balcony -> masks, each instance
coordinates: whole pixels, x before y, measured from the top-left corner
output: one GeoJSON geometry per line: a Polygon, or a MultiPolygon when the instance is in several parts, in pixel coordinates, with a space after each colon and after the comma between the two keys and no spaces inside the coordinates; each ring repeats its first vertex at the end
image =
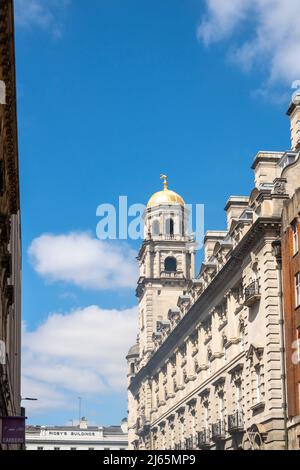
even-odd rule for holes
{"type": "Polygon", "coordinates": [[[142,414],[141,416],[137,418],[136,425],[136,431],[139,436],[148,433],[150,429],[150,424],[145,415],[142,414]]]}
{"type": "Polygon", "coordinates": [[[184,445],[181,443],[176,443],[174,446],[174,450],[180,450],[178,451],[183,450],[184,450],[184,445]]]}
{"type": "Polygon", "coordinates": [[[192,436],[190,437],[185,439],[184,445],[184,449],[187,450],[193,450],[194,448],[194,441],[192,436]]]}
{"type": "Polygon", "coordinates": [[[161,277],[164,278],[171,278],[182,279],[184,278],[183,271],[161,271],[161,277]]]}
{"type": "Polygon", "coordinates": [[[261,296],[259,284],[257,280],[256,280],[252,282],[245,288],[245,305],[249,307],[250,307],[255,303],[259,301],[261,296]]]}
{"type": "Polygon", "coordinates": [[[216,441],[220,440],[224,440],[226,435],[225,422],[224,420],[218,420],[217,422],[212,424],[212,440],[216,441]]]}
{"type": "Polygon", "coordinates": [[[237,411],[233,414],[228,416],[228,432],[232,434],[242,432],[244,429],[244,424],[243,415],[241,411],[237,411]]]}
{"type": "Polygon", "coordinates": [[[198,433],[198,448],[201,449],[205,449],[210,447],[210,442],[211,442],[210,438],[210,434],[208,429],[205,429],[199,432],[198,433]]]}

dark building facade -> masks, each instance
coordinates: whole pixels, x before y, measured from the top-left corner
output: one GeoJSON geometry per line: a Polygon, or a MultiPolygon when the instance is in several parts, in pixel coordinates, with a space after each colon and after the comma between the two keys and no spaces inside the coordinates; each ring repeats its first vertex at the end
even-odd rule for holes
{"type": "MultiPolygon", "coordinates": [[[[20,293],[21,253],[20,212],[17,127],[14,33],[13,0],[1,0],[0,7],[0,408],[1,426],[6,417],[18,417],[22,414],[21,409],[20,378],[21,356],[21,314],[20,293]]],[[[21,445],[17,443],[8,442],[6,443],[0,442],[0,449],[17,449],[21,445]]]]}

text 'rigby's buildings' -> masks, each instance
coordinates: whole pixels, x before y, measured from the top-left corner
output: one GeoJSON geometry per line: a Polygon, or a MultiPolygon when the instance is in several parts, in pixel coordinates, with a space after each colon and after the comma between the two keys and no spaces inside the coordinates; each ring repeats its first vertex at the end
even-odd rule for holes
{"type": "Polygon", "coordinates": [[[139,304],[139,329],[138,340],[127,355],[128,367],[129,449],[270,449],[299,448],[299,370],[300,300],[299,220],[300,204],[300,94],[295,94],[288,112],[291,121],[292,149],[286,152],[259,152],[253,161],[254,188],[249,196],[231,196],[226,205],[227,227],[226,231],[207,231],[204,242],[204,258],[199,275],[195,277],[195,242],[187,233],[188,215],[183,200],[179,195],[168,189],[166,179],[163,190],[151,196],[145,214],[145,238],[139,253],[140,276],[137,289],[139,304]],[[282,302],[282,289],[286,295],[282,302]]]}
{"type": "Polygon", "coordinates": [[[69,450],[73,451],[82,450],[87,450],[94,451],[100,450],[108,451],[127,450],[127,422],[124,420],[121,426],[101,426],[89,425],[85,418],[81,418],[80,422],[78,426],[27,426],[26,431],[26,450],[52,451],[69,450]]]}

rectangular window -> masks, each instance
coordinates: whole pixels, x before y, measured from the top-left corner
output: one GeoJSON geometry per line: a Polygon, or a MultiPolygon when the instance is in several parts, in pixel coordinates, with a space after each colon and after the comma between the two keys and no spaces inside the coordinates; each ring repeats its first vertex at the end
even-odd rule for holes
{"type": "Polygon", "coordinates": [[[208,404],[205,404],[204,407],[204,418],[205,430],[208,431],[209,427],[209,413],[208,404]]]}
{"type": "Polygon", "coordinates": [[[196,433],[196,422],[195,413],[192,413],[192,417],[191,415],[192,421],[192,432],[193,440],[195,439],[196,433]]]}
{"type": "Polygon", "coordinates": [[[242,389],[241,382],[237,382],[236,385],[236,401],[237,411],[242,411],[242,389]]]}
{"type": "Polygon", "coordinates": [[[300,272],[298,272],[295,277],[295,305],[297,308],[300,304],[300,272]]]}
{"type": "Polygon", "coordinates": [[[293,247],[293,254],[296,255],[294,254],[298,253],[299,247],[299,241],[298,226],[298,222],[296,221],[294,221],[292,225],[292,229],[293,247]]]}
{"type": "Polygon", "coordinates": [[[225,407],[224,396],[222,392],[220,395],[219,393],[219,418],[222,422],[224,420],[225,414],[225,407]]]}
{"type": "Polygon", "coordinates": [[[261,371],[261,367],[259,366],[257,366],[255,370],[256,374],[256,402],[259,403],[262,401],[262,388],[261,371]]]}
{"type": "Polygon", "coordinates": [[[171,426],[171,449],[174,449],[175,443],[175,431],[173,423],[171,426]]]}

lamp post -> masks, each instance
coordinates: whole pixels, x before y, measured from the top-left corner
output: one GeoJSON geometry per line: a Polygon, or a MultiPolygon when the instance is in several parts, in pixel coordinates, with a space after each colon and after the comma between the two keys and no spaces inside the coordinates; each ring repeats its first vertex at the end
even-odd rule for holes
{"type": "Polygon", "coordinates": [[[78,424],[80,427],[81,417],[81,411],[82,401],[82,397],[78,397],[79,403],[79,424],[78,424]]]}

